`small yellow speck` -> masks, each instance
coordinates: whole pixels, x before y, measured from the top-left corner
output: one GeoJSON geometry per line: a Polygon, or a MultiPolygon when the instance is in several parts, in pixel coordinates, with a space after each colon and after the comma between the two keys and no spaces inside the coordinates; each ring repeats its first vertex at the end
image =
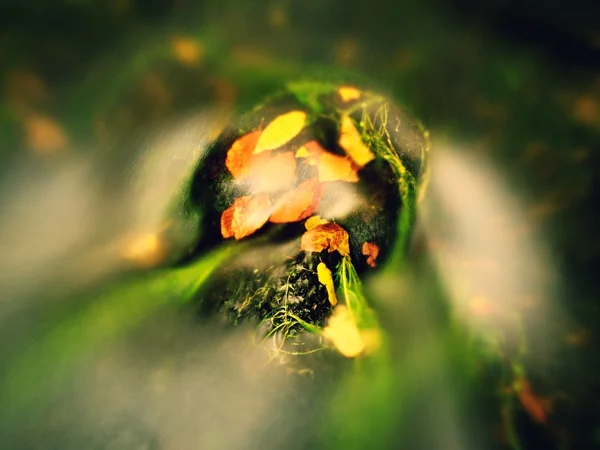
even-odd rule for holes
{"type": "Polygon", "coordinates": [[[179,37],[172,40],[172,50],[176,59],[180,62],[187,65],[192,65],[199,62],[203,54],[203,48],[194,39],[179,37]]]}
{"type": "Polygon", "coordinates": [[[147,232],[132,238],[125,246],[123,250],[123,258],[140,267],[151,267],[157,265],[163,260],[165,253],[164,244],[157,233],[147,232]]]}
{"type": "Polygon", "coordinates": [[[287,12],[282,5],[273,5],[268,12],[268,21],[270,26],[274,28],[282,28],[286,26],[288,22],[288,17],[287,12]]]}
{"type": "Polygon", "coordinates": [[[27,144],[30,149],[39,154],[51,154],[64,149],[68,143],[68,139],[67,135],[61,126],[57,122],[50,118],[39,114],[31,114],[24,119],[24,126],[27,144]]]}
{"type": "Polygon", "coordinates": [[[581,122],[588,124],[592,124],[596,122],[600,116],[600,109],[598,101],[593,96],[589,95],[585,95],[580,97],[575,101],[573,109],[573,114],[575,118],[581,122]]]}

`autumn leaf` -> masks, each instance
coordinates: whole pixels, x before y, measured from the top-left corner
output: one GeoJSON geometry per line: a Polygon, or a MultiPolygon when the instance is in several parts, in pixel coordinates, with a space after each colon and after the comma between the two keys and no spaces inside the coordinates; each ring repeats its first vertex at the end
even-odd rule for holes
{"type": "Polygon", "coordinates": [[[352,358],[359,356],[365,349],[366,345],[356,324],[347,308],[342,305],[340,305],[335,308],[323,333],[325,338],[332,342],[338,351],[345,357],[352,358]]]}
{"type": "Polygon", "coordinates": [[[310,217],[305,223],[305,226],[306,230],[310,230],[318,226],[319,225],[329,223],[326,219],[322,219],[320,215],[310,217]]]}
{"type": "Polygon", "coordinates": [[[325,152],[319,157],[317,165],[318,175],[321,182],[343,181],[350,182],[355,182],[359,181],[358,173],[357,172],[358,168],[349,158],[340,156],[325,152]]]}
{"type": "Polygon", "coordinates": [[[307,116],[305,112],[297,110],[280,115],[268,124],[259,138],[253,153],[256,154],[266,151],[275,149],[285,144],[298,135],[305,125],[307,116]]]}
{"type": "Polygon", "coordinates": [[[379,254],[379,247],[374,243],[368,242],[364,242],[362,248],[362,254],[367,256],[367,264],[371,267],[376,267],[376,260],[379,254]]]}
{"type": "Polygon", "coordinates": [[[342,86],[338,88],[338,93],[343,102],[348,102],[350,101],[359,99],[361,95],[361,91],[351,86],[342,86]]]}
{"type": "Polygon", "coordinates": [[[312,178],[303,182],[296,188],[282,195],[277,201],[274,212],[269,220],[274,223],[286,223],[299,221],[308,217],[314,213],[318,207],[322,196],[322,187],[316,178],[312,178]]]}
{"type": "Polygon", "coordinates": [[[329,301],[333,307],[337,304],[337,298],[335,292],[335,288],[331,271],[323,262],[320,262],[317,267],[317,273],[319,282],[326,287],[329,301]]]}
{"type": "Polygon", "coordinates": [[[277,153],[263,152],[257,155],[253,154],[261,131],[254,131],[236,140],[227,152],[226,166],[238,182],[247,181],[251,183],[253,193],[272,192],[289,188],[295,181],[296,160],[292,152],[277,153]]]}
{"type": "Polygon", "coordinates": [[[266,192],[275,192],[289,188],[296,180],[296,160],[292,152],[284,152],[282,153],[277,153],[271,156],[269,153],[262,153],[258,155],[252,155],[255,157],[251,161],[249,171],[253,193],[266,192]],[[260,158],[264,155],[268,155],[268,158],[260,158]]]}
{"type": "Polygon", "coordinates": [[[357,166],[362,167],[374,159],[375,159],[375,155],[373,153],[363,142],[359,132],[356,128],[352,119],[348,115],[344,115],[342,118],[339,141],[339,145],[344,149],[357,166]]]}
{"type": "Polygon", "coordinates": [[[331,223],[325,223],[306,231],[302,237],[301,242],[301,249],[305,251],[315,252],[319,252],[326,249],[330,252],[337,251],[343,256],[348,256],[350,251],[349,246],[349,238],[348,234],[342,227],[337,224],[331,223]]]}
{"type": "Polygon", "coordinates": [[[64,149],[68,143],[68,137],[64,130],[59,123],[48,117],[37,114],[32,114],[25,118],[24,125],[27,143],[28,147],[39,154],[51,154],[64,149]]]}
{"type": "Polygon", "coordinates": [[[317,165],[319,157],[327,152],[317,141],[313,140],[306,143],[297,150],[295,154],[296,158],[305,158],[308,165],[315,166],[317,165]]]}
{"type": "Polygon", "coordinates": [[[235,203],[224,211],[221,216],[221,233],[224,238],[229,238],[234,236],[234,232],[233,223],[235,208],[235,203]]]}
{"type": "Polygon", "coordinates": [[[249,163],[252,158],[255,147],[259,137],[261,134],[261,130],[257,130],[241,137],[234,142],[227,153],[226,162],[226,166],[235,179],[243,179],[248,172],[249,163]]]}
{"type": "Polygon", "coordinates": [[[539,423],[543,424],[547,424],[548,417],[548,413],[550,409],[550,402],[546,399],[540,398],[534,393],[530,383],[527,379],[521,377],[517,382],[517,392],[520,403],[530,416],[539,423]]]}
{"type": "Polygon", "coordinates": [[[297,150],[295,154],[296,158],[304,158],[309,166],[317,166],[317,167],[320,182],[339,181],[357,182],[359,179],[357,172],[358,168],[350,158],[333,154],[322,147],[318,142],[313,140],[306,143],[297,150]]]}
{"type": "Polygon", "coordinates": [[[248,196],[237,198],[231,206],[222,213],[221,220],[221,233],[224,238],[234,237],[238,240],[250,235],[259,229],[267,222],[272,211],[272,205],[268,194],[262,194],[264,195],[248,196]]]}

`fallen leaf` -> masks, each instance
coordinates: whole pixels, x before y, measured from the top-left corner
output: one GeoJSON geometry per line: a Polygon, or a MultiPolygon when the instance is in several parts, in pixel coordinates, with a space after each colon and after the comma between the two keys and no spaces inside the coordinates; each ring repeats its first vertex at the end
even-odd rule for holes
{"type": "Polygon", "coordinates": [[[316,178],[312,178],[303,182],[297,187],[281,196],[276,203],[275,209],[269,220],[274,223],[287,223],[299,221],[308,217],[314,213],[318,207],[322,196],[322,187],[316,178]]]}
{"type": "Polygon", "coordinates": [[[315,166],[317,165],[319,157],[327,152],[318,142],[313,140],[306,143],[297,150],[296,155],[295,153],[296,158],[305,158],[308,165],[315,166]]]}
{"type": "Polygon", "coordinates": [[[325,149],[316,141],[309,141],[299,148],[295,153],[296,158],[304,158],[309,166],[317,166],[317,168],[320,182],[339,181],[357,182],[359,179],[357,172],[358,168],[349,157],[343,157],[329,152],[325,149]]]}
{"type": "Polygon", "coordinates": [[[343,102],[348,102],[350,101],[359,99],[361,95],[361,91],[354,87],[350,86],[342,86],[338,88],[338,93],[343,102]]]}
{"type": "Polygon", "coordinates": [[[221,224],[221,233],[224,238],[229,238],[234,236],[234,230],[233,223],[235,208],[235,203],[228,208],[222,212],[220,226],[221,224]]]}
{"type": "Polygon", "coordinates": [[[286,189],[292,186],[296,179],[296,160],[292,152],[286,152],[282,153],[277,153],[271,156],[270,153],[262,153],[258,155],[254,155],[249,164],[249,176],[251,187],[253,193],[268,192],[274,192],[286,189]],[[268,158],[260,158],[265,154],[268,158]]]}
{"type": "Polygon", "coordinates": [[[356,324],[352,316],[346,307],[342,305],[338,305],[334,310],[323,333],[326,339],[330,340],[339,352],[345,357],[352,358],[359,356],[365,349],[366,345],[356,324]]]}
{"type": "Polygon", "coordinates": [[[354,124],[353,120],[349,116],[345,115],[342,118],[339,141],[339,145],[344,149],[357,166],[362,167],[364,166],[375,158],[374,154],[363,142],[359,132],[354,124]]]}
{"type": "Polygon", "coordinates": [[[243,179],[248,172],[249,161],[253,157],[253,153],[261,131],[258,130],[247,134],[239,138],[232,144],[227,153],[226,162],[225,160],[226,166],[235,179],[243,179]]]}
{"type": "Polygon", "coordinates": [[[203,54],[203,49],[197,42],[189,38],[181,37],[173,39],[172,44],[172,50],[177,60],[182,63],[188,65],[192,65],[198,62],[201,58],[203,54]]]}
{"type": "Polygon", "coordinates": [[[347,157],[343,157],[327,152],[321,154],[318,160],[317,167],[319,179],[322,182],[342,181],[351,182],[355,182],[359,181],[357,170],[358,170],[357,166],[353,163],[351,159],[347,157]]]}
{"type": "Polygon", "coordinates": [[[62,150],[67,144],[68,138],[62,127],[55,121],[47,117],[37,114],[31,114],[25,120],[24,124],[26,136],[27,144],[31,149],[40,154],[47,154],[56,152],[62,150]]]}
{"type": "Polygon", "coordinates": [[[317,273],[319,282],[326,287],[329,301],[333,307],[337,304],[337,298],[335,292],[335,288],[331,271],[323,262],[320,262],[317,267],[317,273]]]}
{"type": "Polygon", "coordinates": [[[311,217],[305,222],[305,226],[306,230],[310,230],[314,228],[319,225],[329,223],[326,219],[322,219],[320,215],[316,215],[316,216],[311,217]]]}
{"type": "Polygon", "coordinates": [[[248,196],[237,198],[231,206],[222,213],[221,220],[221,233],[224,238],[233,237],[237,240],[241,239],[252,234],[263,226],[267,222],[272,211],[272,205],[268,194],[262,194],[264,195],[248,196]]]}
{"type": "Polygon", "coordinates": [[[328,249],[329,252],[338,251],[343,256],[348,256],[350,251],[349,248],[349,237],[347,232],[340,226],[334,223],[325,223],[306,231],[302,237],[301,242],[301,250],[313,252],[319,252],[328,249]]]}
{"type": "Polygon", "coordinates": [[[305,112],[296,110],[281,115],[277,117],[268,124],[259,138],[253,153],[257,154],[261,152],[275,149],[285,144],[298,135],[305,125],[307,116],[305,112]]]}
{"type": "Polygon", "coordinates": [[[549,401],[537,396],[534,392],[529,381],[521,376],[517,383],[517,394],[520,402],[523,407],[533,419],[542,424],[547,424],[548,414],[550,407],[549,401]]]}
{"type": "Polygon", "coordinates": [[[379,254],[380,249],[375,243],[365,242],[362,247],[362,254],[367,256],[367,264],[371,267],[376,267],[376,260],[379,254]]]}

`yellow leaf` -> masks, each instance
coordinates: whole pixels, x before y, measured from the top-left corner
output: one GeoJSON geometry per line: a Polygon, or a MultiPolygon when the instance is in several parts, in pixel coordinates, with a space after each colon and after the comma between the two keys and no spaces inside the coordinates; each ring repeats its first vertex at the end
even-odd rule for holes
{"type": "Polygon", "coordinates": [[[325,224],[329,222],[328,221],[324,219],[321,218],[319,214],[315,216],[311,217],[305,222],[305,226],[306,230],[310,230],[317,227],[319,225],[325,224]]]}
{"type": "Polygon", "coordinates": [[[297,150],[295,154],[296,158],[305,158],[306,162],[309,166],[313,166],[317,165],[320,156],[328,152],[317,142],[313,140],[308,142],[303,145],[297,150]]]}
{"type": "Polygon", "coordinates": [[[358,328],[349,311],[345,306],[341,305],[335,308],[327,326],[324,330],[324,335],[326,339],[330,340],[340,353],[346,357],[351,358],[358,356],[365,350],[365,343],[358,328]]]}
{"type": "Polygon", "coordinates": [[[331,153],[324,152],[320,157],[317,164],[318,175],[321,182],[341,181],[354,182],[358,182],[359,180],[357,170],[357,166],[347,157],[338,156],[331,153]]]}
{"type": "Polygon", "coordinates": [[[335,293],[335,289],[332,275],[331,270],[322,262],[320,262],[317,267],[318,280],[321,284],[325,286],[328,294],[328,299],[332,306],[335,306],[337,303],[337,298],[335,293]]]}
{"type": "Polygon", "coordinates": [[[352,120],[349,116],[345,115],[342,118],[342,122],[340,131],[339,144],[347,153],[357,166],[362,167],[374,159],[375,159],[375,155],[373,153],[364,143],[361,138],[360,134],[356,128],[352,120]]]}
{"type": "Polygon", "coordinates": [[[306,147],[305,146],[301,146],[296,152],[295,157],[298,158],[305,158],[309,156],[310,154],[306,147]]]}
{"type": "Polygon", "coordinates": [[[338,88],[338,93],[343,102],[348,102],[350,101],[359,99],[361,95],[361,91],[351,86],[342,86],[338,88]]]}
{"type": "Polygon", "coordinates": [[[305,112],[296,110],[281,115],[277,117],[267,125],[260,137],[254,150],[254,155],[265,151],[272,150],[282,146],[298,135],[305,125],[307,116],[305,112]]]}

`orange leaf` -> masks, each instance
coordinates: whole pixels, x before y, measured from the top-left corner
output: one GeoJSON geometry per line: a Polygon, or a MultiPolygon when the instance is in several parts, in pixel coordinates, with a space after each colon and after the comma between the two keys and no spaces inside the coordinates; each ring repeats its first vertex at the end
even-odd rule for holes
{"type": "Polygon", "coordinates": [[[318,142],[313,140],[306,143],[297,150],[296,154],[296,158],[306,158],[307,164],[313,166],[317,165],[318,160],[321,155],[327,152],[318,142]]]}
{"type": "Polygon", "coordinates": [[[226,159],[226,166],[235,179],[241,179],[245,177],[248,171],[249,163],[253,155],[252,155],[259,137],[261,135],[261,131],[257,130],[241,137],[234,142],[228,151],[226,159]]]}
{"type": "Polygon", "coordinates": [[[357,166],[362,167],[364,166],[375,158],[375,156],[371,150],[363,142],[359,132],[356,128],[352,119],[345,114],[342,118],[339,141],[339,145],[342,147],[355,163],[357,166]]]}
{"type": "Polygon", "coordinates": [[[265,192],[274,192],[288,188],[296,181],[296,160],[292,152],[285,152],[283,153],[277,153],[272,156],[267,153],[262,153],[258,155],[253,155],[253,158],[248,169],[252,178],[252,193],[265,192]],[[269,155],[269,158],[260,158],[264,155],[269,155]]]}
{"type": "Polygon", "coordinates": [[[221,233],[224,238],[229,238],[234,236],[233,224],[233,220],[235,208],[235,203],[228,208],[222,213],[221,218],[221,233]]]}
{"type": "Polygon", "coordinates": [[[521,378],[518,383],[519,386],[518,391],[518,397],[523,407],[533,419],[542,424],[547,424],[548,415],[547,415],[549,407],[546,401],[535,394],[532,389],[530,382],[526,378],[521,378]]]}
{"type": "Polygon", "coordinates": [[[379,254],[379,247],[374,243],[369,242],[365,242],[362,247],[362,254],[368,257],[367,260],[367,264],[371,267],[376,267],[376,260],[379,254]]]}
{"type": "Polygon", "coordinates": [[[25,118],[24,124],[26,136],[27,144],[32,150],[39,154],[51,154],[64,149],[67,146],[69,139],[66,133],[59,123],[48,117],[37,114],[32,114],[25,118]]]}
{"type": "Polygon", "coordinates": [[[221,232],[223,237],[226,238],[233,236],[237,240],[241,239],[252,234],[263,226],[267,221],[272,211],[272,207],[269,195],[265,194],[262,195],[241,197],[236,199],[232,205],[222,213],[221,220],[221,232]]]}
{"type": "Polygon", "coordinates": [[[299,221],[308,217],[314,213],[318,207],[322,196],[322,187],[316,178],[312,178],[303,182],[296,188],[282,195],[277,202],[274,213],[269,220],[274,223],[286,223],[299,221]]]}
{"type": "Polygon", "coordinates": [[[257,142],[254,154],[260,153],[264,151],[272,150],[282,146],[298,135],[305,125],[307,116],[305,112],[296,110],[281,115],[277,117],[267,125],[257,142]]]}
{"type": "Polygon", "coordinates": [[[361,91],[354,87],[350,86],[342,86],[338,88],[338,93],[343,102],[348,102],[350,101],[359,99],[361,95],[361,91]]]}
{"type": "Polygon", "coordinates": [[[320,182],[337,181],[357,182],[359,179],[356,165],[347,157],[343,157],[326,152],[319,157],[317,165],[318,174],[320,182]]]}
{"type": "Polygon", "coordinates": [[[334,223],[326,223],[306,231],[302,237],[301,244],[301,249],[305,251],[315,252],[319,252],[326,249],[330,252],[337,251],[343,256],[349,256],[349,237],[347,232],[340,226],[334,223]]]}

